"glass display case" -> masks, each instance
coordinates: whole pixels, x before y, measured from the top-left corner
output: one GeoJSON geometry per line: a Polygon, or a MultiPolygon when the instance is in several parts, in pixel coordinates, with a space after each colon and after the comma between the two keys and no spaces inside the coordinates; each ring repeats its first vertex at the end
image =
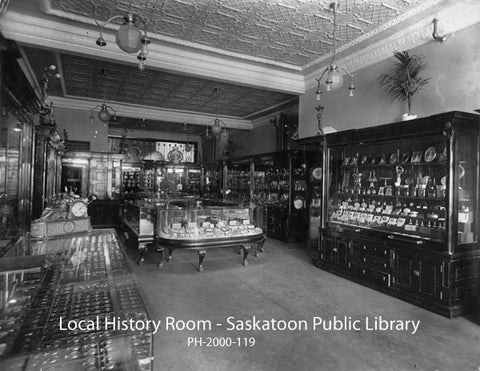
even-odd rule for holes
{"type": "Polygon", "coordinates": [[[158,236],[162,238],[174,239],[197,240],[220,238],[225,238],[261,234],[262,230],[251,223],[253,212],[253,208],[237,206],[208,206],[206,207],[188,207],[186,208],[176,207],[158,210],[158,236]]]}
{"type": "MultiPolygon", "coordinates": [[[[167,261],[170,261],[173,249],[196,249],[199,253],[199,271],[203,270],[203,259],[207,248],[241,246],[243,255],[243,264],[247,265],[247,255],[253,245],[255,256],[257,251],[262,249],[265,238],[262,229],[257,227],[253,223],[253,207],[231,206],[204,206],[201,200],[197,200],[194,207],[187,204],[183,207],[176,206],[172,203],[166,208],[159,208],[157,217],[158,227],[158,245],[162,248],[168,248],[169,252],[167,261]]],[[[163,265],[164,258],[162,253],[162,261],[159,266],[163,265]]]]}
{"type": "Polygon", "coordinates": [[[479,266],[478,218],[479,206],[479,116],[460,112],[452,112],[412,121],[326,135],[327,153],[325,167],[325,216],[319,242],[319,266],[331,268],[345,274],[352,275],[363,282],[390,288],[391,293],[419,303],[440,313],[453,316],[469,308],[467,292],[480,281],[473,273],[459,278],[459,273],[479,266]]]}
{"type": "Polygon", "coordinates": [[[223,197],[222,192],[222,176],[221,165],[218,163],[209,163],[211,164],[206,164],[202,167],[203,171],[203,181],[202,197],[206,197],[214,199],[220,199],[223,197]]]}
{"type": "Polygon", "coordinates": [[[317,144],[317,150],[306,149],[300,150],[292,150],[255,156],[252,158],[253,168],[252,184],[253,182],[252,201],[259,206],[264,208],[262,213],[266,222],[266,230],[269,237],[288,242],[303,242],[308,239],[309,209],[311,193],[309,178],[309,170],[321,155],[317,144]]]}
{"type": "Polygon", "coordinates": [[[128,260],[114,230],[96,230],[80,235],[65,237],[24,241],[29,256],[13,265],[11,259],[7,272],[0,265],[0,276],[6,273],[17,275],[9,295],[7,304],[0,313],[0,322],[2,329],[0,333],[0,369],[5,370],[32,370],[49,369],[54,370],[119,369],[145,371],[152,369],[153,351],[153,329],[137,330],[133,327],[121,327],[115,324],[144,322],[150,319],[150,312],[143,295],[135,280],[128,260]],[[64,321],[85,321],[82,329],[70,327],[64,321]]]}
{"type": "Polygon", "coordinates": [[[147,250],[148,245],[154,241],[155,237],[155,232],[157,212],[157,208],[165,206],[165,199],[145,199],[143,200],[126,200],[123,204],[121,215],[121,219],[130,238],[134,240],[138,247],[139,251],[139,264],[144,261],[144,255],[147,250]]]}
{"type": "Polygon", "coordinates": [[[226,177],[225,196],[226,199],[240,202],[247,202],[251,200],[252,184],[252,167],[251,158],[245,159],[233,160],[226,162],[224,169],[226,177]]]}

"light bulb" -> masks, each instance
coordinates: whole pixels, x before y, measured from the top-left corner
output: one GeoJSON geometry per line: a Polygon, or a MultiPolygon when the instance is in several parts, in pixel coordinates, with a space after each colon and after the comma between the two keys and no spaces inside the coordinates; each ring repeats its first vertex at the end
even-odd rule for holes
{"type": "Polygon", "coordinates": [[[147,35],[144,35],[141,40],[142,45],[142,49],[143,53],[145,56],[149,54],[151,41],[148,37],[147,35]]]}
{"type": "Polygon", "coordinates": [[[316,93],[316,100],[319,101],[321,100],[321,93],[323,93],[319,90],[317,90],[316,93]]]}
{"type": "Polygon", "coordinates": [[[145,67],[145,63],[142,59],[138,64],[138,68],[141,72],[142,71],[144,70],[146,66],[145,67]]]}

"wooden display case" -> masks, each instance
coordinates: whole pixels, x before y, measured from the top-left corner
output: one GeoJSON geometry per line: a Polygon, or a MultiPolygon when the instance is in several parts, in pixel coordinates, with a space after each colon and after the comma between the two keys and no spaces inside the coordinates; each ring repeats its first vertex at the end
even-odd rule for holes
{"type": "Polygon", "coordinates": [[[311,168],[321,155],[319,150],[292,150],[261,155],[252,157],[253,168],[251,199],[258,207],[264,207],[262,214],[266,222],[266,232],[269,237],[288,242],[303,242],[308,239],[309,213],[312,195],[309,174],[311,168]]]}
{"type": "Polygon", "coordinates": [[[480,279],[477,273],[480,269],[479,220],[479,184],[480,116],[461,112],[450,112],[416,120],[330,134],[326,135],[323,217],[318,246],[318,266],[450,317],[466,312],[471,308],[474,290],[478,290],[480,279]]]}

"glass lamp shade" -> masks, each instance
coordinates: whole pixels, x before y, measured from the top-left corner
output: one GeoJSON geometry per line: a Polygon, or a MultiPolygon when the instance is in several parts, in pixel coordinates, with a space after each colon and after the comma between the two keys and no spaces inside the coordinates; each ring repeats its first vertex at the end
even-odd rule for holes
{"type": "Polygon", "coordinates": [[[104,123],[108,123],[110,121],[111,115],[105,105],[102,105],[102,107],[100,111],[98,113],[98,119],[104,123]]]}
{"type": "Polygon", "coordinates": [[[343,76],[334,66],[329,72],[323,83],[326,87],[328,91],[336,90],[337,89],[341,87],[343,83],[343,76]]]}
{"type": "Polygon", "coordinates": [[[140,30],[136,27],[134,23],[128,21],[120,27],[117,32],[116,37],[116,42],[120,49],[128,53],[135,53],[139,51],[142,46],[141,42],[142,34],[140,30]]]}

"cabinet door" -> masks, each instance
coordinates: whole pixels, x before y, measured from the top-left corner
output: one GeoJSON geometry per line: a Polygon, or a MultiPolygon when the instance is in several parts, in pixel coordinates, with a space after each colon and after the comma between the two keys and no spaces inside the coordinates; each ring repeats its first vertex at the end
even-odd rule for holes
{"type": "Polygon", "coordinates": [[[322,235],[321,241],[320,252],[320,259],[331,265],[341,266],[346,268],[349,267],[349,255],[348,251],[349,247],[349,241],[344,239],[337,239],[330,236],[322,235]]]}
{"type": "Polygon", "coordinates": [[[333,264],[334,260],[334,254],[335,242],[334,238],[330,236],[322,235],[321,241],[320,252],[320,259],[326,262],[327,263],[333,264]]]}
{"type": "Polygon", "coordinates": [[[438,297],[438,285],[437,281],[439,280],[439,270],[437,266],[434,262],[430,262],[422,259],[419,262],[419,290],[422,296],[429,296],[438,297]]]}
{"type": "Polygon", "coordinates": [[[335,264],[337,264],[344,267],[348,267],[349,260],[348,258],[349,256],[348,251],[350,243],[350,241],[342,239],[337,239],[336,242],[336,246],[335,250],[336,258],[335,264]]]}
{"type": "Polygon", "coordinates": [[[396,287],[417,293],[426,298],[440,300],[442,295],[440,295],[442,280],[442,260],[428,255],[409,251],[404,251],[397,249],[395,253],[395,283],[396,287]]]}
{"type": "Polygon", "coordinates": [[[394,274],[394,278],[395,286],[402,289],[410,291],[416,291],[418,287],[418,277],[421,275],[417,267],[417,254],[413,253],[410,251],[397,250],[395,253],[394,274]]]}

